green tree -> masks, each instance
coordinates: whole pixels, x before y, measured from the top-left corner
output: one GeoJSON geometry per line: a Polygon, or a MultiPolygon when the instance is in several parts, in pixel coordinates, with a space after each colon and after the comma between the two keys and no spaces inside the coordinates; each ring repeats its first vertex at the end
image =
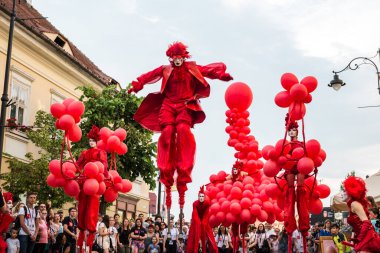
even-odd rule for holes
{"type": "Polygon", "coordinates": [[[157,170],[154,164],[154,160],[156,155],[156,143],[152,141],[153,133],[141,127],[133,118],[133,116],[142,100],[134,95],[127,93],[126,89],[117,90],[115,86],[111,86],[107,87],[100,92],[96,92],[92,87],[88,86],[77,87],[84,93],[80,99],[85,105],[85,112],[82,117],[83,119],[80,125],[84,136],[81,140],[73,145],[73,149],[76,157],[81,150],[88,148],[88,141],[85,136],[89,131],[93,125],[100,127],[108,127],[112,130],[119,128],[124,128],[128,133],[126,141],[128,148],[128,152],[124,155],[118,157],[117,165],[118,171],[123,178],[127,178],[132,181],[141,176],[145,182],[149,185],[151,189],[155,188],[157,174],[157,170]]]}
{"type": "Polygon", "coordinates": [[[1,177],[4,181],[3,186],[7,191],[11,191],[15,195],[21,195],[28,191],[33,191],[38,193],[38,200],[46,203],[49,199],[51,202],[53,207],[58,208],[62,206],[65,203],[73,200],[65,195],[62,188],[52,188],[46,184],[46,179],[49,173],[48,165],[51,160],[60,158],[61,148],[61,144],[63,137],[63,132],[55,128],[55,120],[50,113],[42,111],[37,111],[36,118],[33,129],[26,132],[27,137],[39,148],[39,158],[35,159],[32,153],[28,153],[25,155],[27,162],[24,162],[12,156],[8,161],[10,172],[1,174],[1,177]]]}

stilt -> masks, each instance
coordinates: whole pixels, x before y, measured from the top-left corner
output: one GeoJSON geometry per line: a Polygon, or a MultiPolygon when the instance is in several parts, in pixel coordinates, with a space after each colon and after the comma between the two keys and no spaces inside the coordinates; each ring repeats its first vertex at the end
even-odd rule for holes
{"type": "Polygon", "coordinates": [[[183,208],[180,208],[180,212],[179,217],[180,221],[179,219],[180,225],[180,229],[179,238],[183,239],[183,229],[182,231],[183,225],[183,219],[184,215],[183,212],[183,208]]]}

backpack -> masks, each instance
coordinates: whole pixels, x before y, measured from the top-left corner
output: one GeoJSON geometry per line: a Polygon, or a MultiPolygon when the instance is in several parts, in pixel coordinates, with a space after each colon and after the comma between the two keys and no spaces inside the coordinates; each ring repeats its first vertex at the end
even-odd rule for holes
{"type": "MultiPolygon", "coordinates": [[[[17,230],[18,231],[20,231],[21,227],[20,219],[20,215],[17,215],[17,216],[13,223],[13,228],[17,230]]],[[[24,205],[23,209],[24,207],[24,213],[27,214],[27,209],[24,205]]],[[[38,213],[38,207],[34,207],[36,214],[38,213]]],[[[25,219],[24,220],[25,222],[25,219]]]]}

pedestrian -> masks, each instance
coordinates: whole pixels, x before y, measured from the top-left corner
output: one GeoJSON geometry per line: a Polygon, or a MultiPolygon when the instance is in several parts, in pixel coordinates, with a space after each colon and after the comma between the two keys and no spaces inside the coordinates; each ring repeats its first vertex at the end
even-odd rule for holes
{"type": "Polygon", "coordinates": [[[346,236],[342,233],[338,230],[340,230],[340,226],[336,223],[332,223],[331,228],[331,233],[334,243],[338,250],[338,253],[342,253],[351,252],[350,247],[347,246],[342,243],[344,242],[348,242],[346,236]]]}
{"type": "Polygon", "coordinates": [[[38,211],[35,207],[35,205],[37,198],[37,194],[34,192],[28,192],[26,199],[26,205],[20,209],[19,215],[20,223],[21,228],[18,236],[20,243],[20,253],[32,253],[34,247],[38,232],[38,228],[36,224],[39,224],[39,219],[40,217],[38,211]]]}
{"type": "Polygon", "coordinates": [[[145,240],[147,236],[146,233],[147,233],[145,229],[142,225],[142,221],[139,217],[135,222],[135,226],[131,229],[131,233],[130,235],[132,239],[132,252],[135,253],[139,253],[143,252],[145,248],[144,241],[145,240]]]}
{"type": "Polygon", "coordinates": [[[52,252],[54,252],[58,250],[57,240],[57,236],[62,233],[63,233],[63,226],[61,222],[60,221],[60,216],[57,212],[56,214],[55,212],[53,220],[50,225],[50,236],[52,244],[52,252]]]}
{"type": "Polygon", "coordinates": [[[119,229],[121,225],[120,222],[120,215],[119,214],[115,214],[114,217],[115,225],[113,226],[117,229],[119,229]]]}
{"type": "Polygon", "coordinates": [[[77,217],[77,210],[75,207],[71,207],[70,209],[69,207],[69,215],[64,218],[62,222],[63,226],[63,229],[66,236],[66,240],[70,245],[70,253],[76,253],[77,230],[77,225],[78,225],[76,217],[77,217]]]}
{"type": "Polygon", "coordinates": [[[131,231],[130,224],[128,218],[125,218],[124,217],[122,226],[120,226],[118,233],[118,244],[119,248],[118,251],[120,253],[130,253],[130,236],[131,231]]]}
{"type": "Polygon", "coordinates": [[[110,238],[108,228],[109,230],[110,223],[110,219],[108,215],[104,215],[103,218],[103,219],[99,226],[99,234],[97,238],[97,244],[103,249],[103,253],[110,253],[110,238]]]}
{"type": "Polygon", "coordinates": [[[292,236],[293,252],[298,253],[302,253],[304,252],[303,241],[302,233],[297,229],[293,231],[292,236]]]}
{"type": "Polygon", "coordinates": [[[18,239],[17,238],[18,234],[18,230],[13,228],[11,230],[11,237],[6,240],[7,248],[7,253],[19,253],[20,249],[20,243],[18,239]]]}
{"type": "Polygon", "coordinates": [[[321,230],[320,231],[320,236],[331,236],[330,228],[331,226],[331,221],[332,220],[326,219],[324,223],[323,229],[321,230]]]}
{"type": "Polygon", "coordinates": [[[109,220],[109,226],[108,230],[110,239],[110,252],[117,252],[118,231],[115,226],[115,222],[114,218],[110,217],[109,220]]]}
{"type": "Polygon", "coordinates": [[[225,226],[221,225],[219,226],[218,232],[215,238],[216,243],[218,248],[218,253],[228,253],[232,247],[232,242],[231,237],[228,232],[228,230],[225,226]]]}
{"type": "Polygon", "coordinates": [[[148,246],[152,243],[152,239],[153,237],[157,237],[156,233],[154,232],[154,228],[153,224],[150,224],[148,227],[147,236],[144,240],[145,249],[146,253],[148,250],[148,246]]]}
{"type": "Polygon", "coordinates": [[[33,253],[43,253],[47,252],[48,236],[48,229],[49,227],[46,220],[47,214],[47,210],[46,208],[42,209],[40,207],[40,217],[38,225],[38,235],[36,241],[35,247],[34,248],[33,253]]]}
{"type": "Polygon", "coordinates": [[[148,247],[148,253],[159,253],[161,250],[160,245],[159,247],[158,241],[156,237],[154,237],[152,238],[152,242],[148,247]]]}
{"type": "Polygon", "coordinates": [[[279,253],[288,253],[288,235],[285,229],[285,227],[284,226],[282,230],[279,234],[279,253]]]}
{"type": "Polygon", "coordinates": [[[259,253],[269,253],[270,251],[269,244],[266,232],[263,224],[261,223],[258,225],[256,241],[257,247],[256,252],[259,253]]]}
{"type": "Polygon", "coordinates": [[[172,220],[170,220],[169,225],[166,229],[163,230],[164,242],[164,248],[163,246],[164,252],[171,253],[176,253],[177,247],[177,241],[179,233],[178,229],[174,227],[174,221],[172,220]]]}

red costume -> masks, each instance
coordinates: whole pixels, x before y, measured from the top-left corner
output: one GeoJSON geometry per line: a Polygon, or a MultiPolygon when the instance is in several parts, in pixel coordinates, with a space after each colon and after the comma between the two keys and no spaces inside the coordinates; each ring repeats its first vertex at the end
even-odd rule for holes
{"type": "MultiPolygon", "coordinates": [[[[83,242],[85,237],[85,231],[87,230],[89,233],[86,242],[88,246],[92,247],[93,242],[95,238],[96,226],[98,219],[99,207],[100,203],[99,200],[100,196],[98,195],[91,196],[87,195],[81,190],[78,197],[78,227],[80,231],[78,238],[77,245],[82,249],[83,242]]],[[[108,177],[108,168],[107,155],[105,151],[95,147],[82,151],[78,159],[77,164],[81,170],[85,165],[89,162],[93,162],[100,161],[104,166],[104,173],[105,177],[108,177]]],[[[88,134],[88,138],[95,141],[99,140],[99,129],[94,125],[91,130],[88,134]]]]}
{"type": "Polygon", "coordinates": [[[189,234],[188,239],[187,248],[186,253],[198,253],[199,247],[199,241],[201,241],[202,248],[202,252],[206,252],[206,242],[207,242],[209,253],[217,253],[218,249],[215,240],[211,227],[209,223],[209,212],[210,202],[205,198],[204,191],[204,187],[202,186],[200,192],[199,190],[198,196],[201,198],[200,194],[203,194],[204,201],[202,203],[199,199],[193,203],[193,209],[189,234]]]}
{"type": "Polygon", "coordinates": [[[205,118],[205,113],[203,112],[198,99],[208,97],[210,93],[210,87],[204,78],[219,79],[225,81],[233,80],[229,74],[225,73],[227,67],[222,63],[215,63],[205,66],[200,66],[193,62],[183,62],[184,59],[189,58],[190,56],[185,45],[179,42],[172,44],[166,52],[167,56],[174,60],[168,65],[161,66],[137,78],[137,82],[132,82],[133,87],[128,92],[137,92],[142,89],[145,84],[155,83],[162,78],[162,85],[159,93],[151,93],[144,100],[135,114],[134,119],[144,127],[152,131],[161,132],[161,135],[158,141],[158,146],[157,165],[160,170],[160,181],[166,186],[167,196],[167,201],[166,203],[169,209],[171,205],[170,189],[174,182],[174,174],[177,170],[178,176],[176,184],[179,194],[179,203],[182,210],[184,203],[184,194],[187,189],[186,184],[192,182],[191,173],[194,165],[194,161],[196,145],[194,137],[190,129],[195,124],[203,122],[205,118]],[[177,65],[175,60],[179,58],[183,60],[177,65]]]}
{"type": "MultiPolygon", "coordinates": [[[[7,231],[8,230],[11,223],[13,222],[14,218],[8,213],[0,213],[0,253],[5,253],[7,248],[7,245],[4,239],[5,239],[3,236],[7,231]]],[[[8,192],[3,194],[4,198],[5,201],[4,206],[9,200],[13,200],[13,195],[10,193],[8,192]]]]}
{"type": "Polygon", "coordinates": [[[347,222],[351,225],[355,234],[354,247],[356,252],[364,251],[371,252],[380,252],[380,237],[375,231],[373,226],[368,218],[368,203],[365,194],[366,192],[365,181],[358,177],[350,176],[343,183],[345,189],[347,194],[350,199],[347,204],[350,209],[349,217],[347,218],[347,222]],[[361,220],[357,214],[352,212],[351,205],[355,201],[359,202],[362,206],[365,213],[367,217],[367,220],[361,220]]]}

